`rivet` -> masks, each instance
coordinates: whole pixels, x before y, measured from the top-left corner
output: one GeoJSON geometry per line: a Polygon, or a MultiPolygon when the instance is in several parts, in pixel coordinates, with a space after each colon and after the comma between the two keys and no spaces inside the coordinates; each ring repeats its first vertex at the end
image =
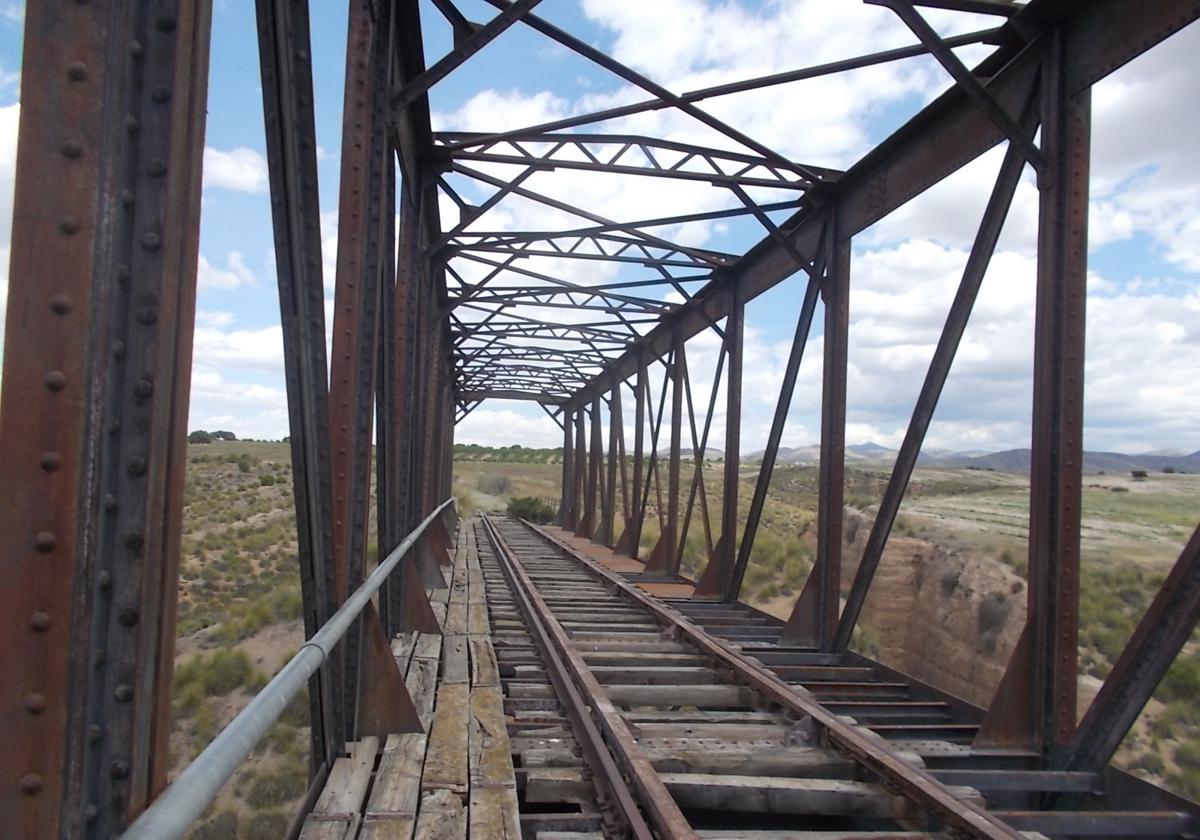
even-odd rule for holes
{"type": "Polygon", "coordinates": [[[131,530],[126,534],[125,541],[126,546],[131,549],[136,550],[140,549],[144,543],[144,539],[142,533],[136,530],[131,530]]]}
{"type": "Polygon", "coordinates": [[[71,308],[71,298],[64,294],[59,294],[51,298],[50,305],[51,310],[56,314],[63,315],[67,314],[71,308]]]}
{"type": "Polygon", "coordinates": [[[117,506],[117,500],[114,494],[106,494],[104,500],[104,509],[108,512],[112,512],[116,510],[117,506]]]}
{"type": "Polygon", "coordinates": [[[137,319],[142,325],[149,326],[154,324],[157,320],[157,308],[154,306],[146,306],[139,309],[137,315],[137,319]]]}
{"type": "Polygon", "coordinates": [[[133,691],[132,686],[125,684],[119,684],[114,691],[114,697],[117,701],[122,703],[129,702],[133,697],[133,691]]]}
{"type": "Polygon", "coordinates": [[[52,371],[47,373],[44,379],[45,384],[48,389],[53,392],[60,392],[65,386],[65,375],[60,371],[52,371]]]}
{"type": "Polygon", "coordinates": [[[65,141],[61,148],[62,153],[65,157],[73,159],[81,156],[83,151],[82,145],[77,141],[65,141]]]}
{"type": "Polygon", "coordinates": [[[106,662],[106,655],[103,649],[98,649],[93,652],[91,662],[93,668],[98,669],[102,668],[106,662]]]}
{"type": "Polygon", "coordinates": [[[47,703],[45,696],[39,693],[32,693],[23,698],[23,705],[26,710],[32,714],[39,714],[46,709],[47,703]]]}
{"type": "Polygon", "coordinates": [[[112,418],[107,421],[107,429],[110,434],[114,434],[120,431],[121,427],[121,423],[119,419],[115,418],[112,418]]]}
{"type": "Polygon", "coordinates": [[[87,78],[88,73],[87,66],[81,62],[71,62],[67,68],[67,77],[73,81],[82,81],[87,78]]]}
{"type": "Polygon", "coordinates": [[[80,228],[80,224],[77,219],[71,216],[66,216],[60,220],[58,227],[59,231],[66,235],[72,235],[78,232],[80,228]]]}
{"type": "Polygon", "coordinates": [[[120,201],[124,206],[129,207],[133,205],[135,200],[134,193],[128,189],[121,190],[120,201]]]}
{"type": "Polygon", "coordinates": [[[98,572],[98,585],[101,590],[104,591],[111,589],[112,581],[111,571],[105,569],[98,572]]]}
{"type": "Polygon", "coordinates": [[[84,816],[86,821],[90,823],[98,817],[99,810],[96,804],[88,802],[84,809],[84,816]]]}
{"type": "Polygon", "coordinates": [[[154,102],[161,104],[164,104],[170,101],[171,93],[167,87],[163,86],[159,86],[154,88],[151,95],[154,102]]]}
{"type": "Polygon", "coordinates": [[[92,743],[96,743],[101,739],[102,733],[101,727],[95,724],[89,725],[88,734],[88,740],[92,743]]]}
{"type": "Polygon", "coordinates": [[[137,625],[139,619],[139,615],[136,609],[130,607],[126,607],[120,611],[118,618],[119,623],[127,627],[132,627],[137,625]]]}
{"type": "Polygon", "coordinates": [[[118,281],[123,283],[127,282],[131,275],[131,272],[129,266],[125,264],[117,265],[116,274],[118,281]]]}
{"type": "Polygon", "coordinates": [[[43,781],[40,775],[30,773],[21,778],[20,787],[21,791],[28,795],[35,795],[41,792],[43,785],[43,781]]]}
{"type": "Polygon", "coordinates": [[[144,378],[137,381],[134,386],[134,392],[136,396],[143,398],[149,398],[153,393],[153,383],[149,378],[144,378]]]}
{"type": "Polygon", "coordinates": [[[39,460],[41,468],[47,472],[53,472],[58,470],[61,465],[61,456],[59,452],[49,451],[42,454],[39,460]]]}
{"type": "Polygon", "coordinates": [[[51,620],[49,614],[44,612],[39,611],[32,614],[30,618],[30,625],[33,630],[37,632],[45,632],[51,628],[51,620]]]}
{"type": "Polygon", "coordinates": [[[125,345],[123,341],[118,340],[113,343],[111,352],[115,359],[122,359],[125,355],[125,345]]]}
{"type": "Polygon", "coordinates": [[[166,33],[174,32],[176,26],[176,22],[175,18],[168,15],[160,15],[156,21],[156,25],[159,31],[166,33]]]}
{"type": "Polygon", "coordinates": [[[144,52],[144,48],[141,42],[134,38],[130,43],[130,54],[136,58],[141,56],[144,52]]]}
{"type": "Polygon", "coordinates": [[[127,115],[125,123],[127,132],[131,134],[137,133],[140,128],[140,124],[136,116],[131,115],[127,115]]]}
{"type": "Polygon", "coordinates": [[[146,167],[148,174],[155,176],[160,176],[166,173],[167,168],[166,163],[164,160],[156,158],[151,160],[146,167]]]}
{"type": "Polygon", "coordinates": [[[143,235],[142,244],[144,249],[151,252],[159,250],[161,246],[161,239],[157,233],[153,232],[148,232],[143,235]]]}
{"type": "Polygon", "coordinates": [[[130,769],[127,762],[120,760],[114,760],[110,767],[110,776],[115,779],[124,779],[129,775],[130,769]]]}
{"type": "Polygon", "coordinates": [[[35,536],[34,543],[36,549],[43,553],[50,553],[56,548],[56,537],[52,532],[46,531],[41,531],[35,536]]]}

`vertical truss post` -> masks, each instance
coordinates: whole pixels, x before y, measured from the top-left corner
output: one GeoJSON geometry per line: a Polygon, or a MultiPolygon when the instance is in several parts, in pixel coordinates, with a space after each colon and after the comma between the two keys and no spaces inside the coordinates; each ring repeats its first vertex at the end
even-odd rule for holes
{"type": "Polygon", "coordinates": [[[738,548],[737,562],[732,575],[727,600],[734,601],[738,599],[764,506],[785,424],[792,401],[794,389],[810,330],[821,285],[820,276],[811,276],[808,281],[799,316],[774,415],[741,542],[738,548]]]}
{"type": "Polygon", "coordinates": [[[586,484],[587,454],[585,425],[587,412],[586,404],[581,400],[575,412],[575,445],[574,450],[575,467],[573,477],[573,489],[572,493],[575,503],[573,514],[573,530],[576,535],[583,535],[583,521],[586,507],[585,488],[586,484]]]}
{"type": "Polygon", "coordinates": [[[1041,86],[1041,143],[1048,165],[1040,184],[1031,471],[1027,624],[977,738],[982,743],[1021,744],[1038,750],[1045,760],[1056,742],[1069,742],[1076,729],[1076,708],[1080,527],[1087,230],[1090,157],[1090,88],[1074,96],[1068,94],[1064,69],[1064,40],[1061,28],[1050,33],[1041,86]]]}
{"type": "Polygon", "coordinates": [[[639,359],[635,380],[635,420],[633,469],[630,507],[631,511],[631,518],[626,530],[628,536],[627,553],[634,558],[639,557],[641,533],[645,515],[644,491],[643,484],[645,477],[645,447],[646,395],[648,391],[648,369],[644,359],[639,359]]]}
{"type": "MultiPolygon", "coordinates": [[[[336,610],[333,576],[332,494],[328,428],[327,370],[315,131],[307,6],[290,0],[258,0],[257,9],[267,148],[288,402],[290,442],[297,523],[299,561],[306,637],[311,637],[336,610]]],[[[339,756],[344,740],[340,716],[334,713],[335,666],[331,662],[310,681],[309,690],[313,774],[339,756]]]]}
{"type": "Polygon", "coordinates": [[[574,466],[572,410],[569,406],[564,406],[562,414],[564,436],[563,441],[562,476],[561,483],[560,506],[558,514],[558,525],[567,530],[573,530],[574,524],[574,487],[573,472],[574,466]]]}
{"type": "Polygon", "coordinates": [[[726,597],[730,590],[732,576],[736,562],[738,522],[738,488],[740,457],[741,413],[745,299],[739,283],[733,283],[733,298],[725,327],[725,340],[728,362],[726,385],[726,412],[725,443],[721,516],[721,531],[711,559],[700,578],[694,596],[705,598],[726,597]]]}
{"type": "Polygon", "coordinates": [[[824,305],[824,368],[823,375],[816,561],[781,636],[781,643],[812,646],[824,651],[831,648],[837,625],[840,589],[844,480],[844,462],[851,242],[839,229],[836,210],[831,214],[825,250],[829,263],[822,294],[824,305]]]}
{"type": "Polygon", "coordinates": [[[210,19],[208,2],[186,0],[154,8],[170,27],[155,27],[144,2],[121,7],[31,2],[27,8],[4,369],[0,474],[6,487],[0,509],[0,732],[6,755],[0,775],[0,810],[9,836],[46,837],[119,834],[165,785],[194,312],[210,19]],[[128,46],[142,44],[140,59],[128,46]]]}
{"type": "Polygon", "coordinates": [[[583,535],[590,539],[594,538],[597,528],[596,513],[602,473],[603,453],[602,449],[601,406],[601,399],[598,391],[593,394],[589,415],[590,432],[587,482],[585,496],[585,509],[582,525],[583,535]]]}
{"type": "Polygon", "coordinates": [[[646,566],[648,571],[671,573],[676,571],[674,562],[679,531],[679,515],[681,487],[681,447],[683,398],[684,344],[681,331],[676,327],[673,336],[673,350],[668,371],[671,390],[671,404],[669,448],[667,470],[667,493],[665,519],[660,507],[661,535],[646,566]]]}
{"type": "Polygon", "coordinates": [[[610,392],[609,407],[609,441],[606,465],[606,477],[601,532],[599,541],[611,548],[615,545],[615,518],[619,438],[621,431],[620,381],[614,378],[610,392]]]}

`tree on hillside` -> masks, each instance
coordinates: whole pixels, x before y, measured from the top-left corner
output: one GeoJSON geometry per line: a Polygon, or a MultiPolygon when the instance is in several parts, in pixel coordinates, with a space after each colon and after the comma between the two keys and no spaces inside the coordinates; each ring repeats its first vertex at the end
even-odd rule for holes
{"type": "Polygon", "coordinates": [[[215,440],[234,441],[238,439],[235,433],[230,431],[220,430],[211,433],[211,437],[215,440]]]}
{"type": "Polygon", "coordinates": [[[195,430],[188,435],[188,442],[195,444],[208,444],[212,442],[212,436],[207,431],[201,430],[195,430]]]}

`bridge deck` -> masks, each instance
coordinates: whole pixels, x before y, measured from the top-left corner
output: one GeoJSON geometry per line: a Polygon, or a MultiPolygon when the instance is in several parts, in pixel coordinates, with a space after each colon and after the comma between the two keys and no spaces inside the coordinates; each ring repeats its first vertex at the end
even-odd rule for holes
{"type": "Polygon", "coordinates": [[[742,605],[689,600],[690,585],[644,574],[644,565],[553,527],[537,533],[516,522],[463,520],[446,568],[449,587],[428,592],[443,634],[403,634],[392,647],[427,732],[360,740],[339,759],[303,829],[301,838],[512,838],[577,840],[627,835],[606,770],[603,774],[547,656],[568,662],[587,717],[603,731],[604,759],[615,763],[657,835],[748,840],[941,837],[969,809],[985,820],[979,837],[1190,836],[1196,818],[1168,801],[1116,808],[1103,796],[1104,780],[1093,774],[1042,771],[1028,752],[971,747],[978,711],[854,654],[839,656],[777,645],[780,622],[742,605]],[[1052,796],[1075,798],[1076,810],[1044,810],[1052,796]],[[771,686],[810,705],[811,721],[771,686]],[[539,636],[530,615],[531,603],[550,632],[539,636]]]}

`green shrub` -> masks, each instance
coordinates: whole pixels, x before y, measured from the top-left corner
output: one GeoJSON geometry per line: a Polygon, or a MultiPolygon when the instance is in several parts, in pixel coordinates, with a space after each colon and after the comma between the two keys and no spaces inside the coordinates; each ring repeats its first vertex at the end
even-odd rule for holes
{"type": "Polygon", "coordinates": [[[278,810],[254,815],[238,836],[240,840],[275,840],[285,836],[289,825],[289,819],[278,810]]]}
{"type": "Polygon", "coordinates": [[[1157,693],[1159,698],[1167,701],[1182,700],[1193,700],[1200,695],[1200,657],[1193,656],[1189,658],[1178,658],[1170,668],[1161,683],[1157,693]]]}
{"type": "Polygon", "coordinates": [[[555,511],[539,499],[532,497],[518,497],[511,499],[507,507],[507,513],[512,516],[540,524],[547,524],[553,520],[555,511]]]}
{"type": "Polygon", "coordinates": [[[226,810],[207,820],[187,835],[188,840],[226,840],[237,837],[239,826],[237,813],[232,810],[226,810]]]}
{"type": "Polygon", "coordinates": [[[201,655],[194,657],[176,669],[174,686],[177,697],[189,691],[199,691],[204,697],[223,696],[242,686],[253,683],[255,679],[255,670],[244,651],[237,649],[222,649],[209,656],[201,655]]]}
{"type": "Polygon", "coordinates": [[[276,477],[272,474],[267,473],[260,476],[259,482],[260,486],[274,486],[277,482],[276,477]]]}
{"type": "Polygon", "coordinates": [[[512,491],[512,481],[507,475],[497,474],[488,474],[479,476],[477,483],[477,489],[482,492],[489,495],[506,495],[512,491]]]}

